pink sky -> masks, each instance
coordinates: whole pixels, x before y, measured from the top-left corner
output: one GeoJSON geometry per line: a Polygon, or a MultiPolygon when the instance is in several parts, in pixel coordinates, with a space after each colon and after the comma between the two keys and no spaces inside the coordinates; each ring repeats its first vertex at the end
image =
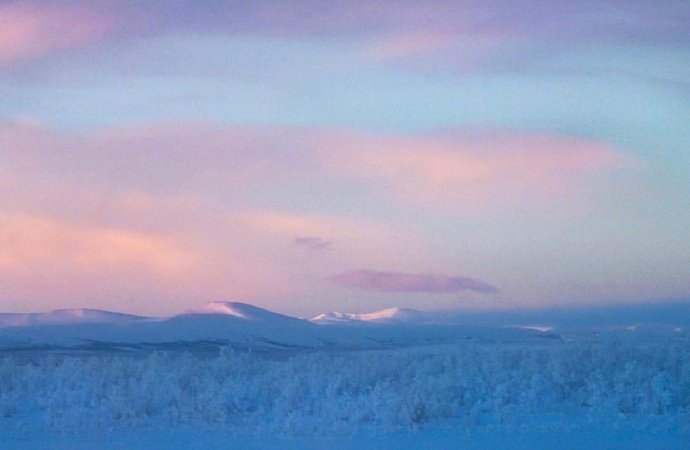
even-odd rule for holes
{"type": "Polygon", "coordinates": [[[687,7],[672,2],[546,3],[537,9],[512,0],[500,0],[490,8],[483,2],[414,2],[366,1],[337,5],[318,2],[206,2],[14,1],[0,3],[0,262],[0,311],[30,311],[64,307],[90,307],[148,314],[169,314],[215,300],[247,301],[284,312],[307,315],[328,310],[371,310],[394,306],[421,308],[501,308],[573,303],[620,302],[686,298],[690,295],[687,230],[690,195],[688,145],[690,42],[687,7]]]}

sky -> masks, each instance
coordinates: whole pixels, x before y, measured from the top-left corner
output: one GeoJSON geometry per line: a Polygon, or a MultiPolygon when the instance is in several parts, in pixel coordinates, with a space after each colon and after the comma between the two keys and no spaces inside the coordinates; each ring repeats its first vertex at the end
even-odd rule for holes
{"type": "Polygon", "coordinates": [[[24,312],[83,306],[152,315],[172,314],[211,301],[243,301],[285,313],[307,316],[326,311],[369,311],[395,306],[422,309],[497,309],[690,299],[690,3],[686,1],[362,0],[327,2],[313,0],[221,1],[0,0],[0,310],[24,312]]]}

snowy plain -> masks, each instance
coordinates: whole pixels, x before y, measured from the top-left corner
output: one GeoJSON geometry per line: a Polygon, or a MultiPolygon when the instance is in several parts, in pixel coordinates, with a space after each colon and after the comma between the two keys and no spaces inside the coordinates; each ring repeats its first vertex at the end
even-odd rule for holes
{"type": "Polygon", "coordinates": [[[373,313],[327,313],[305,321],[241,303],[212,303],[173,317],[151,318],[92,310],[62,310],[38,314],[0,314],[0,448],[396,448],[690,448],[690,308],[685,303],[599,308],[526,311],[433,313],[393,308],[373,313]]]}

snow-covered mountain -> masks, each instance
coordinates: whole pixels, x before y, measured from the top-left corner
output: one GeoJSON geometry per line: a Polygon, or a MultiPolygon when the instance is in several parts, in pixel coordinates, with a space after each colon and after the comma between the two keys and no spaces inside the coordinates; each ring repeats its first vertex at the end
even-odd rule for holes
{"type": "MultiPolygon", "coordinates": [[[[494,432],[505,423],[512,430],[534,430],[543,444],[545,417],[550,430],[570,430],[574,423],[586,429],[609,413],[611,421],[599,423],[606,434],[629,418],[645,420],[638,425],[660,424],[661,435],[684,421],[689,402],[680,390],[686,377],[689,312],[683,308],[651,308],[645,316],[628,309],[626,315],[616,309],[581,312],[579,318],[575,311],[429,312],[392,308],[370,313],[328,313],[307,321],[243,303],[213,302],[171,317],[139,317],[93,310],[61,310],[40,314],[5,314],[0,329],[0,361],[3,383],[0,387],[0,441],[17,440],[7,448],[26,448],[27,437],[43,423],[58,427],[59,436],[85,431],[78,444],[63,446],[68,449],[91,444],[90,433],[103,427],[109,441],[117,430],[154,430],[133,449],[160,441],[160,436],[172,436],[160,448],[180,447],[177,429],[203,427],[203,433],[194,433],[182,447],[199,448],[198,439],[217,427],[224,436],[283,432],[299,436],[324,435],[357,432],[367,437],[360,447],[369,448],[371,432],[409,426],[417,432],[438,422],[438,437],[460,424],[464,431],[483,424],[489,428],[480,449],[495,446],[494,432]],[[600,387],[616,385],[602,396],[600,387]]],[[[467,437],[457,436],[438,448],[453,448],[467,437]]],[[[428,448],[427,438],[416,441],[410,448],[428,448]]],[[[564,438],[558,433],[548,442],[555,448],[564,438]]],[[[228,447],[248,448],[244,440],[228,447]]],[[[667,448],[683,448],[684,440],[667,448]]],[[[331,447],[327,441],[312,448],[331,447]]],[[[272,447],[284,448],[285,439],[272,447]]],[[[219,439],[206,446],[218,447],[219,439]]]]}
{"type": "Polygon", "coordinates": [[[145,317],[121,313],[92,309],[77,308],[79,309],[58,309],[43,313],[0,313],[0,327],[16,327],[25,326],[48,325],[73,324],[82,323],[123,323],[146,319],[145,317]]]}
{"type": "Polygon", "coordinates": [[[236,302],[210,302],[201,307],[188,310],[184,315],[222,315],[231,316],[249,321],[274,322],[288,322],[292,323],[299,322],[304,322],[300,319],[278,313],[246,303],[236,302]]]}
{"type": "Polygon", "coordinates": [[[319,324],[342,324],[368,322],[383,323],[413,323],[411,322],[424,323],[428,319],[428,315],[418,310],[402,308],[388,308],[383,310],[367,313],[353,313],[331,312],[317,315],[309,321],[319,324]]]}
{"type": "Polygon", "coordinates": [[[426,323],[426,313],[409,309],[391,308],[371,313],[332,313],[319,316],[310,321],[277,313],[245,303],[235,302],[213,302],[177,315],[166,317],[142,317],[96,310],[60,310],[47,313],[25,314],[6,314],[0,325],[0,348],[13,349],[40,346],[56,347],[103,348],[158,348],[163,344],[166,348],[185,347],[192,345],[229,345],[241,348],[273,349],[322,348],[330,347],[345,348],[373,348],[435,342],[440,343],[469,339],[528,339],[538,334],[532,330],[503,329],[447,326],[436,326],[426,323]],[[353,332],[352,324],[368,324],[353,332]]]}
{"type": "Polygon", "coordinates": [[[233,344],[240,347],[312,347],[318,345],[318,338],[312,330],[318,327],[310,322],[270,311],[244,303],[234,302],[213,302],[181,314],[158,318],[134,316],[95,310],[62,310],[45,313],[23,314],[7,314],[0,316],[0,347],[28,347],[37,345],[66,346],[80,346],[99,344],[120,345],[207,342],[233,344]]]}
{"type": "Polygon", "coordinates": [[[42,313],[0,313],[0,349],[43,347],[106,347],[149,348],[158,346],[229,345],[241,348],[273,349],[300,348],[368,348],[435,343],[528,341],[565,338],[622,339],[687,339],[690,326],[690,314],[684,304],[640,307],[639,313],[631,307],[621,308],[627,314],[617,314],[617,309],[511,311],[495,312],[428,312],[402,308],[390,308],[368,313],[326,313],[307,320],[281,314],[241,302],[214,302],[168,317],[147,317],[90,309],[64,309],[42,313]]]}

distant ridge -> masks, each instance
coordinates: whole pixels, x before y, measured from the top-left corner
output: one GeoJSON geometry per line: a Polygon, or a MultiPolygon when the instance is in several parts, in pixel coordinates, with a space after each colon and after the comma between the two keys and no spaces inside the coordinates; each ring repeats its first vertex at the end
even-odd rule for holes
{"type": "Polygon", "coordinates": [[[59,309],[42,313],[0,313],[0,350],[46,346],[71,347],[105,345],[117,347],[124,345],[134,349],[161,344],[172,347],[194,343],[212,343],[216,345],[232,345],[239,348],[282,349],[340,347],[356,348],[436,342],[481,341],[527,341],[558,337],[592,339],[687,339],[690,331],[690,308],[683,302],[652,305],[594,307],[584,308],[469,312],[465,311],[423,311],[394,307],[366,313],[332,312],[318,315],[308,320],[281,314],[242,302],[212,302],[180,314],[162,317],[147,317],[93,309],[59,309]]]}
{"type": "Polygon", "coordinates": [[[210,302],[198,308],[190,309],[182,315],[220,315],[231,316],[250,321],[293,321],[305,322],[298,318],[281,314],[246,303],[238,302],[226,302],[218,301],[216,302],[210,302]]]}
{"type": "Polygon", "coordinates": [[[378,322],[376,323],[424,322],[427,318],[426,314],[421,311],[411,309],[394,307],[368,313],[353,313],[331,312],[318,315],[310,319],[311,322],[321,324],[341,324],[351,322],[378,322]]]}
{"type": "Polygon", "coordinates": [[[115,346],[128,345],[135,349],[142,345],[166,344],[173,346],[194,343],[213,343],[219,345],[231,344],[241,348],[292,348],[315,347],[321,342],[314,331],[320,327],[308,321],[269,311],[249,304],[237,302],[212,302],[183,313],[164,317],[143,317],[97,310],[83,309],[59,310],[43,313],[15,314],[0,314],[0,348],[29,348],[33,346],[88,346],[94,344],[115,346]]]}
{"type": "Polygon", "coordinates": [[[0,313],[0,327],[14,327],[38,325],[54,325],[67,324],[90,323],[123,323],[140,320],[147,319],[146,317],[128,314],[95,309],[81,308],[75,308],[73,309],[58,309],[43,313],[0,313]]]}

